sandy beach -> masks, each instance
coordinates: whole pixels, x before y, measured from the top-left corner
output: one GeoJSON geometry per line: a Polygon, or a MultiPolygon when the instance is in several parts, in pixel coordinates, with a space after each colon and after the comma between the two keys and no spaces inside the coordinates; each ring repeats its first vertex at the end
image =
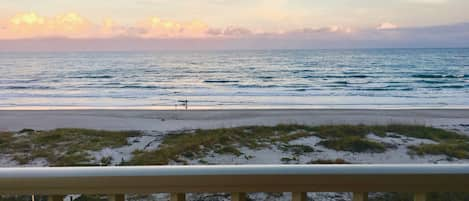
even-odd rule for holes
{"type": "MultiPolygon", "coordinates": [[[[118,164],[123,160],[131,160],[134,150],[144,150],[149,151],[158,149],[164,137],[170,132],[197,129],[224,128],[253,125],[261,125],[274,126],[280,124],[305,124],[314,126],[318,125],[349,124],[382,125],[397,123],[426,125],[447,130],[452,130],[464,135],[469,135],[469,110],[426,109],[398,110],[316,109],[312,110],[200,110],[178,111],[150,110],[20,110],[0,110],[0,130],[17,132],[22,129],[27,128],[37,130],[49,130],[57,128],[82,128],[112,130],[141,130],[145,135],[128,139],[130,145],[114,148],[105,148],[101,150],[90,152],[97,162],[106,157],[112,157],[112,164],[118,164]]],[[[429,163],[468,162],[464,159],[454,160],[444,155],[429,155],[416,157],[408,154],[409,146],[423,144],[433,144],[438,143],[431,140],[415,138],[402,135],[397,139],[391,136],[383,137],[370,134],[365,138],[384,144],[393,145],[394,148],[382,153],[356,153],[334,150],[318,145],[321,139],[316,136],[311,136],[289,142],[294,145],[314,147],[317,151],[297,157],[297,163],[306,163],[312,159],[333,159],[340,158],[353,163],[429,163]]],[[[248,159],[242,156],[219,154],[214,154],[198,159],[185,159],[190,164],[199,164],[199,160],[214,164],[275,164],[282,163],[282,158],[291,157],[289,153],[277,148],[254,150],[245,147],[239,149],[247,156],[253,156],[248,159]]],[[[18,165],[9,155],[0,157],[3,166],[14,166],[18,165]]],[[[31,161],[25,166],[46,166],[50,163],[40,159],[31,161]]]]}
{"type": "MultiPolygon", "coordinates": [[[[119,165],[133,160],[137,151],[156,154],[158,150],[168,148],[163,145],[165,137],[172,135],[171,131],[201,129],[255,125],[299,124],[318,125],[345,124],[356,124],[379,125],[396,123],[409,124],[422,124],[447,130],[451,130],[464,135],[469,135],[469,110],[428,109],[396,110],[317,109],[313,110],[200,110],[178,111],[148,110],[6,110],[0,111],[0,131],[14,131],[17,139],[32,137],[18,130],[26,128],[37,130],[49,130],[57,128],[81,128],[115,130],[139,130],[143,134],[127,139],[128,144],[115,147],[103,147],[96,150],[85,150],[88,162],[94,164],[100,164],[107,160],[110,165],[119,165]]],[[[209,150],[203,154],[191,156],[185,155],[178,156],[178,161],[170,160],[167,165],[234,164],[313,164],[317,161],[335,161],[340,160],[347,163],[362,164],[371,164],[375,163],[384,164],[425,164],[468,163],[469,159],[451,157],[445,154],[421,155],[412,154],[411,147],[425,144],[436,145],[441,143],[433,140],[412,137],[398,133],[389,133],[384,136],[379,136],[369,132],[363,139],[385,146],[385,150],[381,152],[368,151],[356,152],[337,150],[323,146],[321,142],[325,140],[315,135],[303,137],[289,141],[285,144],[275,143],[265,147],[255,149],[239,145],[234,146],[240,154],[221,153],[216,150],[209,150]],[[285,147],[312,149],[298,153],[285,147]]],[[[16,159],[22,153],[10,152],[0,154],[0,167],[35,166],[51,166],[55,162],[46,157],[27,158],[29,161],[20,162],[16,159]]],[[[345,200],[350,199],[350,193],[312,193],[316,200],[345,200]]],[[[276,200],[280,201],[289,200],[289,194],[280,194],[273,197],[271,194],[256,193],[249,196],[257,200],[276,200]]],[[[207,194],[189,194],[189,198],[195,200],[203,200],[213,195],[207,194]]],[[[155,194],[146,199],[151,200],[167,199],[168,194],[155,194]]],[[[220,200],[225,200],[219,196],[213,196],[220,200]]],[[[63,150],[58,155],[68,152],[63,150]]]]}
{"type": "Polygon", "coordinates": [[[201,110],[179,111],[147,110],[34,110],[6,110],[0,111],[0,130],[7,131],[17,131],[24,128],[39,129],[47,130],[57,128],[82,128],[116,130],[137,130],[163,132],[188,129],[230,127],[249,125],[274,125],[284,123],[319,125],[324,124],[387,124],[394,123],[421,124],[450,129],[456,129],[469,134],[469,109],[424,109],[392,110],[360,110],[350,109],[346,110],[336,109],[313,109],[311,110],[201,110]]]}

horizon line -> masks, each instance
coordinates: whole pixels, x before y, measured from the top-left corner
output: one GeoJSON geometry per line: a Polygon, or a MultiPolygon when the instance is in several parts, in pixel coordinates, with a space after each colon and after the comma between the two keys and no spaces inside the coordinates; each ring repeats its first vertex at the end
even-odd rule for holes
{"type": "Polygon", "coordinates": [[[452,47],[359,47],[351,48],[347,47],[325,48],[257,48],[259,49],[251,48],[224,48],[216,49],[218,48],[210,49],[172,49],[136,50],[55,50],[57,51],[51,50],[44,51],[38,50],[25,50],[15,51],[1,50],[0,48],[0,53],[4,54],[5,53],[94,53],[92,52],[101,53],[105,52],[108,53],[141,53],[164,52],[210,52],[221,51],[225,52],[238,51],[313,51],[326,51],[345,50],[343,51],[351,50],[349,51],[358,50],[412,50],[417,49],[421,50],[442,49],[469,49],[469,46],[463,46],[459,47],[456,46],[452,47]]]}

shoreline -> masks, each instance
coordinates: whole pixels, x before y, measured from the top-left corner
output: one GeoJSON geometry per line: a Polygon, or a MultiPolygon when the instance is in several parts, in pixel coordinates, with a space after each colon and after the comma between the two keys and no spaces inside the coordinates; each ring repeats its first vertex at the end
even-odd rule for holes
{"type": "Polygon", "coordinates": [[[421,124],[450,129],[459,129],[466,133],[469,132],[469,109],[449,109],[439,108],[437,109],[266,109],[200,110],[127,110],[103,109],[97,110],[93,109],[85,110],[0,110],[0,131],[16,131],[26,128],[46,130],[57,128],[81,128],[115,130],[139,130],[159,132],[164,132],[193,129],[204,129],[253,125],[265,125],[270,126],[280,124],[307,124],[311,125],[332,124],[389,124],[394,123],[421,124]]]}
{"type": "Polygon", "coordinates": [[[105,111],[110,110],[125,111],[227,111],[250,110],[459,110],[457,109],[469,110],[469,105],[457,105],[435,106],[430,105],[426,106],[398,105],[348,105],[341,107],[338,105],[331,106],[327,105],[310,106],[300,105],[282,106],[284,105],[275,106],[271,105],[267,106],[260,106],[256,105],[252,106],[248,105],[241,106],[237,105],[229,106],[223,105],[215,106],[211,106],[189,105],[187,110],[186,110],[184,105],[170,106],[112,106],[108,107],[96,106],[98,107],[90,106],[26,106],[0,107],[0,111],[77,111],[88,110],[99,111],[103,110],[105,111]]]}

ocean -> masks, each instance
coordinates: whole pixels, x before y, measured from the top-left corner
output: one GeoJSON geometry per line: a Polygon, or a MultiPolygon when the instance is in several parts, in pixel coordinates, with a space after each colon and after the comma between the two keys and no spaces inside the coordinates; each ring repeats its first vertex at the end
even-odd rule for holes
{"type": "Polygon", "coordinates": [[[234,109],[281,108],[297,109],[314,108],[469,108],[469,49],[358,49],[354,50],[273,50],[205,51],[131,52],[78,52],[56,53],[0,53],[0,109],[185,109],[183,101],[188,100],[188,109],[234,109]]]}

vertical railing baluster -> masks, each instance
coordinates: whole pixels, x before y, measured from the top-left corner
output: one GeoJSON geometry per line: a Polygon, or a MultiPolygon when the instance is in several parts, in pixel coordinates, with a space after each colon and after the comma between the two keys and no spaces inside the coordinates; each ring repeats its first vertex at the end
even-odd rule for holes
{"type": "Polygon", "coordinates": [[[63,201],[64,197],[63,195],[49,195],[48,197],[48,201],[63,201]]]}
{"type": "Polygon", "coordinates": [[[292,201],[306,201],[307,199],[307,193],[305,192],[292,192],[292,201]]]}
{"type": "Polygon", "coordinates": [[[231,193],[231,201],[246,201],[246,193],[238,192],[235,192],[231,193]]]}
{"type": "Polygon", "coordinates": [[[125,201],[125,194],[117,194],[113,195],[108,195],[108,200],[111,201],[125,201]]]}
{"type": "Polygon", "coordinates": [[[415,193],[414,196],[414,201],[426,201],[426,193],[418,192],[419,193],[415,193]]]}
{"type": "Polygon", "coordinates": [[[353,201],[368,201],[368,193],[366,192],[353,192],[353,201]]]}
{"type": "Polygon", "coordinates": [[[170,201],[185,201],[186,199],[185,197],[185,193],[171,193],[170,197],[170,201]]]}

